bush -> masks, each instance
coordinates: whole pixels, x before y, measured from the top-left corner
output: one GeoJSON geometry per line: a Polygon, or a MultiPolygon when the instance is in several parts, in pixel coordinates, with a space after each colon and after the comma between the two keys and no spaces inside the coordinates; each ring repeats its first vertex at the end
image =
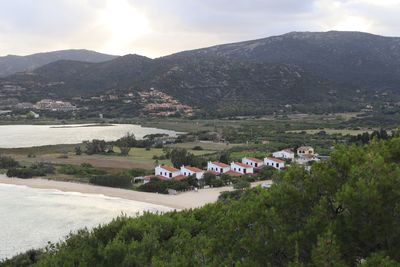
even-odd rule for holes
{"type": "Polygon", "coordinates": [[[216,180],[212,180],[210,185],[213,187],[220,187],[225,186],[225,184],[223,180],[219,179],[214,179],[216,180]]]}
{"type": "Polygon", "coordinates": [[[64,174],[77,176],[78,177],[88,177],[98,175],[105,175],[106,173],[105,171],[94,168],[91,164],[83,163],[79,166],[71,165],[64,165],[60,167],[59,172],[64,174]]]}
{"type": "Polygon", "coordinates": [[[201,151],[204,149],[200,146],[196,146],[191,149],[197,151],[201,151]]]}
{"type": "Polygon", "coordinates": [[[4,169],[15,168],[19,166],[19,163],[15,160],[12,158],[8,156],[0,156],[0,169],[4,169]]]}
{"type": "Polygon", "coordinates": [[[212,184],[216,179],[216,175],[210,172],[206,172],[206,174],[205,172],[203,177],[204,181],[204,184],[207,185],[211,186],[212,184]]]}
{"type": "Polygon", "coordinates": [[[219,197],[218,198],[219,201],[224,201],[230,199],[235,200],[239,200],[241,197],[244,191],[242,190],[235,190],[233,191],[225,191],[221,192],[219,197]]]}
{"type": "Polygon", "coordinates": [[[25,179],[30,178],[42,176],[46,176],[48,174],[52,174],[55,172],[55,168],[50,164],[44,163],[37,163],[27,168],[12,168],[7,171],[6,175],[9,177],[16,177],[25,179]]]}
{"type": "Polygon", "coordinates": [[[241,178],[237,179],[234,183],[233,188],[239,190],[243,190],[247,188],[250,188],[250,182],[249,182],[244,178],[241,178]]]}
{"type": "Polygon", "coordinates": [[[89,182],[92,184],[103,186],[113,187],[122,188],[131,188],[132,186],[132,178],[127,176],[120,176],[104,175],[102,176],[95,176],[90,178],[89,182]]]}
{"type": "Polygon", "coordinates": [[[184,191],[189,189],[192,188],[192,187],[187,179],[184,179],[180,181],[172,180],[164,180],[166,181],[161,180],[156,177],[154,177],[148,183],[141,185],[138,189],[139,191],[150,192],[166,194],[168,194],[168,189],[173,189],[177,191],[184,191]]]}
{"type": "Polygon", "coordinates": [[[257,174],[259,180],[264,180],[271,179],[272,177],[277,171],[276,169],[270,166],[265,166],[259,171],[258,176],[257,174]]]}

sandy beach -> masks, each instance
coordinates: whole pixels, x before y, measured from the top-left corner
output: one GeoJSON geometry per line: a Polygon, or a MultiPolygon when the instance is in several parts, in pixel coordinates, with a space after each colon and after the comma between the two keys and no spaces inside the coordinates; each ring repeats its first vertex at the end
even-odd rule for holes
{"type": "MultiPolygon", "coordinates": [[[[76,192],[88,194],[99,194],[111,197],[116,197],[131,200],[155,204],[165,206],[176,209],[184,209],[200,207],[206,204],[215,202],[222,191],[228,191],[233,190],[232,187],[225,187],[205,189],[198,190],[198,192],[192,191],[181,193],[177,195],[168,195],[152,193],[141,192],[123,189],[114,188],[69,182],[56,181],[44,179],[30,179],[8,178],[3,175],[0,175],[0,183],[7,184],[27,186],[32,188],[47,189],[54,189],[66,192],[76,192]]],[[[255,186],[263,182],[257,182],[252,185],[255,186]]]]}

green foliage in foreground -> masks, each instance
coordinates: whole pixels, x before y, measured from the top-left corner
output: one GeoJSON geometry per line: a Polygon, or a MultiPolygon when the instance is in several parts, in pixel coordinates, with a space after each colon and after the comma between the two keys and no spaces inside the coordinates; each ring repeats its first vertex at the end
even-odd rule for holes
{"type": "MultiPolygon", "coordinates": [[[[148,213],[136,219],[120,218],[107,225],[90,231],[84,230],[71,236],[64,242],[50,247],[41,255],[35,266],[301,266],[400,266],[400,144],[400,139],[394,139],[389,141],[375,142],[368,146],[339,147],[332,153],[331,160],[315,164],[311,174],[296,166],[276,176],[274,185],[268,190],[258,188],[244,191],[238,194],[225,193],[219,202],[198,209],[157,215],[148,213]]],[[[19,266],[13,260],[3,263],[3,266],[19,266]]],[[[35,254],[34,261],[39,257],[35,254]]]]}

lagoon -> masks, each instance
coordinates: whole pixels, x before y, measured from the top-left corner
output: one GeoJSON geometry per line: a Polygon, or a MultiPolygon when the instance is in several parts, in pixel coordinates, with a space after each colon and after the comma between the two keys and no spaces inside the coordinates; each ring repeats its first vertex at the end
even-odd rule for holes
{"type": "Polygon", "coordinates": [[[140,125],[126,124],[114,124],[110,125],[94,124],[81,124],[77,125],[0,125],[0,148],[15,148],[39,146],[63,144],[75,144],[80,143],[86,140],[101,139],[108,141],[114,141],[123,136],[128,132],[133,133],[137,139],[142,139],[145,135],[152,134],[167,134],[171,136],[176,136],[177,132],[153,128],[141,127],[140,125]]]}

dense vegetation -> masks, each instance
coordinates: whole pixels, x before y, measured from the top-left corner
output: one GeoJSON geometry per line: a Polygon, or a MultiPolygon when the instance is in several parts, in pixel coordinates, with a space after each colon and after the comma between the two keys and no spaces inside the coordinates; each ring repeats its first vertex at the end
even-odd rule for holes
{"type": "Polygon", "coordinates": [[[59,173],[70,175],[73,175],[77,177],[89,177],[101,175],[105,175],[106,173],[105,171],[98,169],[94,168],[91,164],[86,163],[82,163],[80,166],[72,165],[63,165],[58,169],[59,173]]]}
{"type": "Polygon", "coordinates": [[[16,177],[25,179],[30,178],[36,177],[45,176],[49,174],[54,174],[55,172],[55,168],[51,164],[40,162],[41,163],[32,164],[31,166],[27,167],[17,167],[9,168],[5,174],[9,177],[16,177]]]}
{"type": "Polygon", "coordinates": [[[132,182],[132,178],[128,176],[112,175],[103,175],[101,176],[94,176],[89,179],[89,182],[96,185],[113,187],[122,188],[131,188],[133,183],[132,182]]]}
{"type": "Polygon", "coordinates": [[[8,156],[1,156],[0,154],[0,169],[5,169],[18,167],[19,165],[19,163],[14,159],[8,156]]]}
{"type": "Polygon", "coordinates": [[[255,266],[400,266],[400,222],[399,218],[400,204],[400,139],[396,138],[388,141],[375,141],[367,146],[338,147],[332,154],[331,160],[314,165],[310,173],[299,167],[292,167],[274,178],[275,184],[268,190],[257,188],[238,193],[225,194],[218,202],[199,209],[168,213],[163,215],[147,214],[136,219],[122,218],[117,219],[108,225],[97,228],[92,231],[83,230],[70,236],[65,242],[49,246],[45,252],[37,251],[22,255],[12,260],[4,262],[2,266],[25,266],[33,260],[38,266],[255,266]]]}

